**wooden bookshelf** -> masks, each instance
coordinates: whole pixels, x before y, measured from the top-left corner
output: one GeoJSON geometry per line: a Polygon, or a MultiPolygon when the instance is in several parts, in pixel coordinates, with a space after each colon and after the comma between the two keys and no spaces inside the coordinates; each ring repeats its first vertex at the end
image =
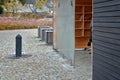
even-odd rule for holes
{"type": "Polygon", "coordinates": [[[91,32],[90,23],[91,25],[92,15],[92,0],[75,0],[75,48],[78,48],[76,49],[81,48],[87,48],[91,47],[87,45],[90,38],[91,32]]]}

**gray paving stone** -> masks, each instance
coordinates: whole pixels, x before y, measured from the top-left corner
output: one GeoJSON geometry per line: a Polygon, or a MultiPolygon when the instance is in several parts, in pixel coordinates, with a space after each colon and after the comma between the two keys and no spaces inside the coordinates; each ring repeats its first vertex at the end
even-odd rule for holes
{"type": "Polygon", "coordinates": [[[41,42],[37,36],[37,29],[27,29],[25,30],[10,30],[0,31],[0,80],[91,80],[91,67],[83,66],[87,64],[83,62],[84,63],[77,64],[77,66],[74,70],[73,66],[69,66],[71,65],[67,63],[67,59],[64,58],[64,59],[57,53],[53,51],[52,46],[48,46],[44,43],[46,42],[41,42]],[[15,52],[15,38],[17,34],[21,34],[23,43],[22,50],[24,54],[33,55],[31,56],[26,58],[12,59],[5,58],[16,53],[15,52]],[[82,64],[84,65],[81,65],[82,64]]]}

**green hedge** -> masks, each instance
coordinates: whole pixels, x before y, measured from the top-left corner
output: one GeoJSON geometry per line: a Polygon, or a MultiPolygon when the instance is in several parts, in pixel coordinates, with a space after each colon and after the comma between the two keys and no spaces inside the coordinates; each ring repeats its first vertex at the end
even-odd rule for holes
{"type": "Polygon", "coordinates": [[[3,10],[4,10],[2,6],[0,6],[0,14],[3,14],[3,10]]]}

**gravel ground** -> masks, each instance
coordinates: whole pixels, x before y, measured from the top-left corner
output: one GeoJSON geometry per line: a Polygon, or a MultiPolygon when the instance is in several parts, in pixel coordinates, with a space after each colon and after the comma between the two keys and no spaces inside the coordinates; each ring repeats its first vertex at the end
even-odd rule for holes
{"type": "Polygon", "coordinates": [[[37,29],[28,29],[24,30],[10,30],[0,31],[0,80],[91,80],[91,66],[87,65],[86,66],[87,62],[84,66],[84,61],[82,66],[81,63],[77,64],[76,68],[74,68],[67,63],[68,61],[68,60],[64,58],[64,59],[52,49],[52,46],[49,46],[45,44],[45,42],[40,41],[38,37],[37,39],[37,29]],[[25,58],[26,57],[22,57],[18,59],[14,59],[13,57],[15,53],[15,38],[17,34],[21,34],[22,36],[22,42],[23,46],[22,49],[24,55],[29,55],[25,58]]]}

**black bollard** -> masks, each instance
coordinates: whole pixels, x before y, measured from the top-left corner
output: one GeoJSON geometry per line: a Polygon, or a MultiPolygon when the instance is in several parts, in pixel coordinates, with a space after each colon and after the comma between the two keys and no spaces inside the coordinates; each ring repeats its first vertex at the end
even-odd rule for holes
{"type": "Polygon", "coordinates": [[[20,34],[19,33],[16,37],[16,57],[21,57],[22,55],[22,38],[20,34]]]}
{"type": "Polygon", "coordinates": [[[40,27],[38,27],[38,38],[40,38],[40,27]]]}

